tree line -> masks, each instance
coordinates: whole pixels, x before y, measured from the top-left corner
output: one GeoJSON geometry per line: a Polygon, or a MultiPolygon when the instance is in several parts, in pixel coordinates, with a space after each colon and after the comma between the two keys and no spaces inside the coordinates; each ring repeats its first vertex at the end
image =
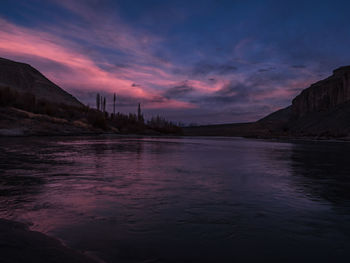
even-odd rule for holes
{"type": "Polygon", "coordinates": [[[148,130],[152,130],[159,133],[174,134],[182,134],[182,128],[178,125],[160,116],[153,117],[149,120],[145,122],[141,109],[141,103],[138,103],[137,114],[129,113],[130,114],[125,114],[118,112],[116,114],[116,99],[117,97],[115,93],[113,95],[113,113],[110,115],[106,109],[106,97],[104,97],[98,93],[96,95],[96,109],[104,114],[106,118],[110,120],[110,125],[117,128],[122,131],[136,132],[140,132],[148,130]]]}
{"type": "Polygon", "coordinates": [[[132,113],[124,114],[116,111],[116,94],[113,95],[113,113],[109,113],[106,108],[106,98],[98,94],[96,97],[96,110],[87,106],[83,106],[79,107],[67,105],[62,103],[54,103],[40,98],[29,92],[21,92],[8,87],[0,87],[0,107],[12,107],[38,114],[43,114],[73,121],[77,120],[85,122],[96,128],[104,130],[108,130],[112,128],[116,128],[123,133],[143,133],[149,131],[155,131],[159,133],[172,134],[182,134],[182,129],[177,125],[159,116],[153,117],[149,120],[145,122],[141,109],[141,104],[138,103],[137,114],[132,113]]]}

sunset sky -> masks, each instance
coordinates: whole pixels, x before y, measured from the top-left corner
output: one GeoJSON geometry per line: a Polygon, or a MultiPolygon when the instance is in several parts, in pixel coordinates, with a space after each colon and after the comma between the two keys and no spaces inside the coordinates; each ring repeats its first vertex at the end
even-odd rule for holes
{"type": "Polygon", "coordinates": [[[0,57],[28,63],[37,68],[50,79],[85,103],[94,106],[96,93],[104,94],[110,103],[114,91],[118,97],[118,110],[124,112],[136,111],[137,103],[141,102],[146,118],[157,113],[173,121],[207,124],[249,121],[256,120],[273,111],[289,105],[293,97],[313,82],[326,77],[337,67],[350,64],[350,1],[264,1],[202,0],[198,1],[132,0],[115,1],[81,0],[74,1],[62,0],[1,0],[0,11],[0,57]]]}

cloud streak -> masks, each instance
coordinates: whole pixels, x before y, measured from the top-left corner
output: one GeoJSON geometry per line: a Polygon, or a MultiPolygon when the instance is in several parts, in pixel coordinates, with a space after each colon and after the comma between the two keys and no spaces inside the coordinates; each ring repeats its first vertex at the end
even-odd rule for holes
{"type": "Polygon", "coordinates": [[[44,4],[37,0],[20,1],[21,9],[11,1],[5,0],[0,16],[0,56],[31,64],[52,80],[87,104],[94,105],[96,92],[109,97],[114,93],[118,94],[120,111],[132,111],[140,101],[146,112],[166,115],[178,121],[210,123],[244,121],[253,121],[274,110],[288,105],[292,98],[314,81],[327,76],[333,68],[350,61],[350,55],[344,52],[350,43],[350,39],[339,25],[342,20],[349,20],[346,13],[338,12],[341,19],[331,13],[327,13],[322,5],[315,7],[303,4],[301,10],[294,10],[274,1],[274,8],[257,3],[253,7],[242,2],[204,0],[200,7],[195,1],[188,1],[186,5],[164,2],[156,6],[135,0],[133,4],[106,0],[49,1],[44,4]],[[332,36],[327,38],[317,32],[323,27],[332,36]],[[313,19],[303,18],[299,14],[308,14],[313,19]],[[337,27],[340,32],[339,36],[334,32],[337,27]],[[336,42],[338,48],[332,48],[336,42]]]}
{"type": "Polygon", "coordinates": [[[145,88],[137,85],[133,85],[134,80],[140,80],[140,82],[151,83],[158,85],[170,85],[175,82],[171,80],[169,75],[157,68],[153,68],[149,66],[137,65],[125,68],[119,68],[106,62],[103,63],[108,70],[102,68],[90,57],[79,51],[79,46],[49,33],[25,28],[10,23],[2,19],[0,21],[0,51],[3,56],[8,57],[14,57],[38,66],[48,77],[63,87],[74,90],[85,90],[103,91],[111,93],[116,92],[124,96],[130,97],[147,102],[151,108],[158,107],[194,107],[186,103],[174,100],[164,97],[163,101],[158,100],[151,104],[154,97],[159,96],[158,92],[149,87],[145,88]],[[155,75],[159,75],[157,79],[153,79],[155,75]]]}

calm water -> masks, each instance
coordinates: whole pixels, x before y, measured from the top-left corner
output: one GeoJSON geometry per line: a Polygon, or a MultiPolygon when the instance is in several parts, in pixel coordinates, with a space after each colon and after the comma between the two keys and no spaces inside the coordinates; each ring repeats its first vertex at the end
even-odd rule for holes
{"type": "Polygon", "coordinates": [[[350,143],[328,142],[278,142],[225,138],[140,138],[76,137],[64,138],[0,139],[0,217],[16,220],[30,224],[31,228],[61,239],[71,247],[93,253],[108,263],[113,262],[350,262],[350,143]]]}

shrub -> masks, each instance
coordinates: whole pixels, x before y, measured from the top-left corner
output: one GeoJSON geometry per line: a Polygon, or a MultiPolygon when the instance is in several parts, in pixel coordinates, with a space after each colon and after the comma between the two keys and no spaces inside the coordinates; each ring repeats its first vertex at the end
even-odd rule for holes
{"type": "Polygon", "coordinates": [[[88,113],[87,119],[89,124],[91,124],[93,127],[98,128],[105,130],[107,129],[107,125],[106,120],[103,114],[103,113],[94,110],[90,110],[88,113]]]}

